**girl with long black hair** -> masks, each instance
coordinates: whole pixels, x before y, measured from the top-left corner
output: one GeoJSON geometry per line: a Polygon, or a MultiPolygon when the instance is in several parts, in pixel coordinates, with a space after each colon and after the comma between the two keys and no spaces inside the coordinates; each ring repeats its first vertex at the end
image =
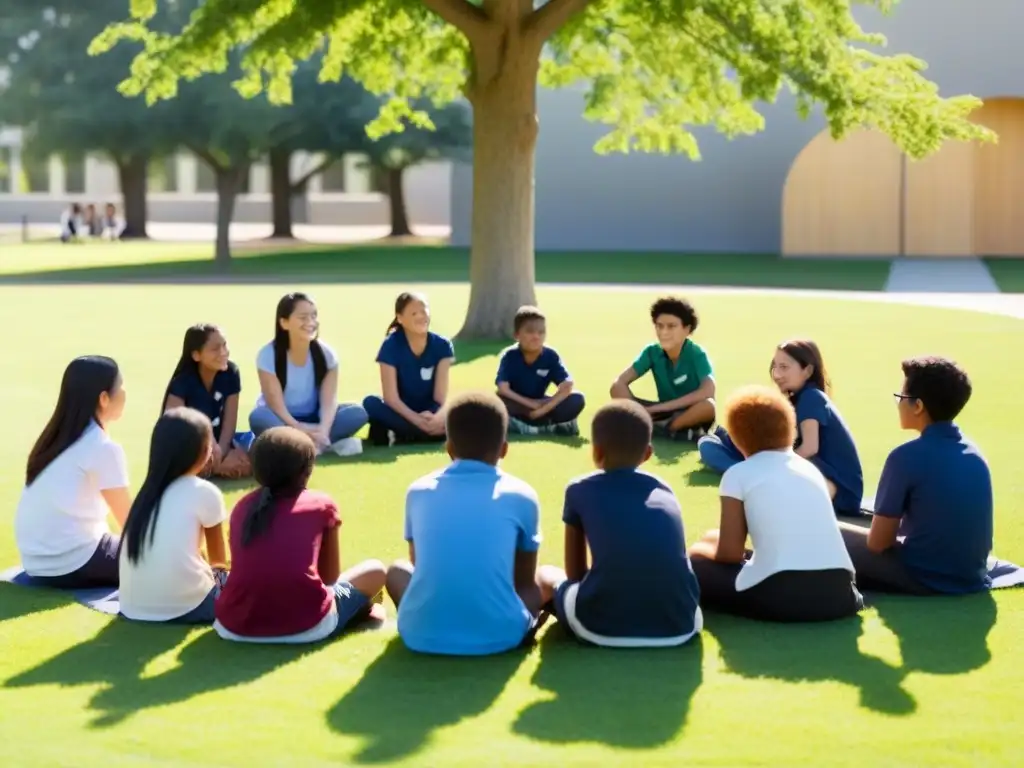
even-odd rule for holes
{"type": "Polygon", "coordinates": [[[338,403],[338,359],[333,349],[319,338],[320,326],[316,304],[308,294],[295,292],[285,295],[278,303],[275,314],[275,330],[273,340],[259,351],[257,358],[261,395],[249,418],[250,427],[257,436],[271,427],[287,426],[300,430],[310,437],[320,453],[330,449],[343,456],[359,454],[363,444],[353,436],[367,423],[368,417],[362,405],[338,403]]]}
{"type": "Polygon", "coordinates": [[[177,407],[170,409],[159,418],[153,430],[147,475],[132,505],[123,534],[119,559],[121,613],[128,618],[141,621],[210,624],[214,621],[214,603],[226,575],[226,549],[223,523],[227,515],[222,494],[217,487],[198,476],[207,464],[215,443],[210,419],[203,413],[191,408],[177,407]],[[205,538],[207,559],[202,558],[199,541],[205,538]]]}
{"type": "Polygon", "coordinates": [[[126,398],[122,377],[116,362],[107,356],[85,356],[74,359],[65,369],[55,409],[27,458],[26,481],[15,516],[15,538],[25,572],[42,585],[65,589],[118,586],[117,554],[119,539],[110,530],[107,517],[112,515],[120,527],[126,521],[131,501],[124,449],[107,435],[106,427],[121,417],[126,398]]]}
{"type": "Polygon", "coordinates": [[[232,478],[246,477],[252,473],[246,450],[254,438],[251,432],[236,432],[241,384],[238,366],[230,360],[230,353],[225,335],[218,326],[204,323],[191,326],[185,333],[181,354],[163,398],[162,411],[178,407],[194,408],[207,416],[211,422],[214,440],[210,460],[201,474],[232,478]]]}

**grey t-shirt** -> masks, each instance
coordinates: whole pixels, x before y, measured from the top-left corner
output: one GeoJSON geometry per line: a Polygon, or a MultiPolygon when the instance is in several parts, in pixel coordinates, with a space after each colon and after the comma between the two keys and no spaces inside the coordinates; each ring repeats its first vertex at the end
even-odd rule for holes
{"type": "MultiPolygon", "coordinates": [[[[319,401],[319,393],[316,385],[312,355],[308,353],[305,363],[301,366],[296,366],[288,357],[287,362],[287,381],[284,390],[284,403],[289,413],[295,418],[314,416],[318,413],[319,401]]],[[[257,369],[276,376],[273,344],[269,343],[261,348],[257,356],[257,369]]],[[[321,340],[320,345],[323,350],[328,371],[338,368],[338,359],[333,349],[321,340]]],[[[258,407],[267,405],[262,391],[257,402],[258,407]]]]}

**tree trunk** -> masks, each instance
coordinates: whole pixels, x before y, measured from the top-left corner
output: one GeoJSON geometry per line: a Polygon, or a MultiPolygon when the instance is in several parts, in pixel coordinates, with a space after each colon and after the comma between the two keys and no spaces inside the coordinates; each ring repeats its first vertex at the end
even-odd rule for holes
{"type": "Polygon", "coordinates": [[[539,61],[537,54],[510,46],[500,62],[490,62],[486,51],[477,56],[476,81],[470,98],[473,108],[473,195],[471,233],[470,298],[466,319],[457,336],[461,339],[506,339],[511,337],[515,312],[522,304],[535,304],[534,221],[534,160],[537,135],[536,92],[539,61]],[[489,77],[488,68],[496,75],[489,77]]]}
{"type": "Polygon", "coordinates": [[[126,158],[115,158],[118,173],[124,219],[124,227],[121,233],[122,239],[147,239],[148,201],[148,157],[144,155],[133,155],[126,158]]]}
{"type": "Polygon", "coordinates": [[[225,168],[213,167],[216,179],[217,201],[215,264],[217,271],[228,271],[231,263],[230,230],[236,201],[244,179],[249,173],[250,163],[246,163],[225,168]]]}
{"type": "Polygon", "coordinates": [[[290,169],[292,152],[284,148],[273,148],[269,153],[270,182],[272,201],[272,214],[273,230],[270,238],[290,239],[294,238],[292,226],[292,203],[293,189],[290,169]]]}
{"type": "Polygon", "coordinates": [[[409,224],[404,189],[404,168],[399,167],[386,169],[387,191],[389,201],[391,228],[389,237],[399,237],[411,235],[412,231],[409,224]]]}

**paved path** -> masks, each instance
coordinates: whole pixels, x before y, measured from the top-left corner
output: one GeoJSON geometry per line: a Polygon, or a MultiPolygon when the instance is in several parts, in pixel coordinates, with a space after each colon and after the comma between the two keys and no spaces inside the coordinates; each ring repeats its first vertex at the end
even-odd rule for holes
{"type": "Polygon", "coordinates": [[[895,259],[892,263],[885,290],[900,293],[999,293],[999,288],[983,260],[975,258],[937,258],[933,259],[921,258],[895,259]]]}

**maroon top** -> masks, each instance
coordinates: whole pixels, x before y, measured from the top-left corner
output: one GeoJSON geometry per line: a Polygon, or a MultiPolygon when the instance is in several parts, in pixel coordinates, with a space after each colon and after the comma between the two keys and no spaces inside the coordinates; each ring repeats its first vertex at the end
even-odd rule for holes
{"type": "Polygon", "coordinates": [[[261,495],[258,489],[244,497],[235,506],[230,517],[230,537],[231,569],[226,583],[215,605],[216,618],[226,630],[244,637],[281,637],[305,632],[316,626],[329,612],[334,596],[334,592],[321,581],[317,567],[323,532],[341,524],[336,505],[327,494],[305,490],[300,495],[275,500],[276,509],[269,527],[246,546],[242,545],[241,537],[245,519],[261,495]]]}

